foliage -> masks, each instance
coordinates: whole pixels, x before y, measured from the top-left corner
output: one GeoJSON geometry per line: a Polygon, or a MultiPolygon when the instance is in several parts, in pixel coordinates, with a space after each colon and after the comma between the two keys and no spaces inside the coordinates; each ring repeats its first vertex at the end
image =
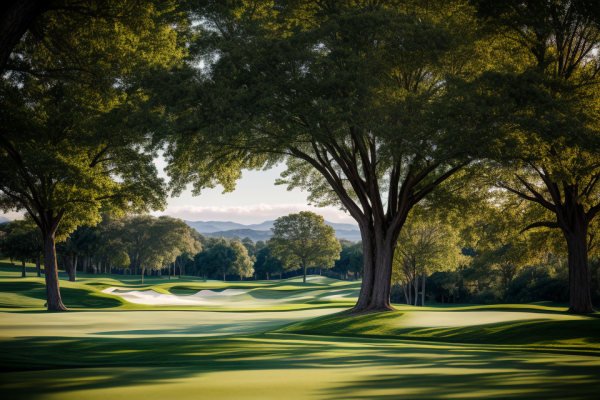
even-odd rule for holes
{"type": "Polygon", "coordinates": [[[304,282],[306,282],[306,268],[315,267],[328,269],[333,267],[335,260],[340,258],[341,247],[335,236],[334,228],[326,225],[322,216],[306,211],[296,214],[292,214],[279,218],[274,222],[273,235],[269,242],[272,252],[281,262],[285,269],[296,269],[299,265],[304,271],[304,282]]]}

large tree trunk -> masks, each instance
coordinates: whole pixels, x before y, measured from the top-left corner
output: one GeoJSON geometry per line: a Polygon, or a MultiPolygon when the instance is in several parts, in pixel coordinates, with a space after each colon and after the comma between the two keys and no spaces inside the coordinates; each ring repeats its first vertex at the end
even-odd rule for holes
{"type": "Polygon", "coordinates": [[[351,311],[352,313],[356,313],[364,311],[370,305],[372,297],[375,265],[375,237],[372,227],[365,224],[359,224],[363,246],[363,278],[359,295],[357,302],[351,311]]]}
{"type": "Polygon", "coordinates": [[[426,273],[423,273],[422,278],[422,300],[421,304],[424,308],[425,304],[425,296],[426,280],[427,276],[426,273]]]}
{"type": "Polygon", "coordinates": [[[565,235],[567,240],[568,252],[569,283],[570,295],[570,307],[568,312],[578,314],[591,313],[595,312],[591,302],[590,277],[587,249],[587,225],[575,231],[565,235]]]}
{"type": "Polygon", "coordinates": [[[46,233],[44,235],[44,258],[45,276],[47,296],[47,307],[48,311],[65,311],[67,310],[62,301],[59,286],[58,272],[55,245],[55,233],[50,234],[46,233]]]}
{"type": "Polygon", "coordinates": [[[22,260],[22,277],[26,277],[26,264],[25,260],[22,260]]]}
{"type": "Polygon", "coordinates": [[[391,282],[393,258],[396,245],[397,236],[390,238],[394,235],[387,234],[384,240],[377,240],[376,247],[376,265],[371,302],[368,308],[369,310],[378,311],[394,310],[390,303],[391,282]]]}

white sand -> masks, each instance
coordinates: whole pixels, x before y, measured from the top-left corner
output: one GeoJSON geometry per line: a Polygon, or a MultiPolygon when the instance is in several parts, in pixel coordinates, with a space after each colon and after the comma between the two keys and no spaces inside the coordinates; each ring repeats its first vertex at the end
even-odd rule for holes
{"type": "Polygon", "coordinates": [[[159,293],[153,290],[140,291],[136,291],[116,293],[114,291],[120,288],[112,287],[102,291],[102,293],[111,294],[111,295],[120,297],[131,303],[147,305],[174,305],[193,306],[212,305],[212,302],[205,301],[201,298],[193,298],[193,296],[188,296],[182,297],[170,294],[165,294],[159,293]]]}

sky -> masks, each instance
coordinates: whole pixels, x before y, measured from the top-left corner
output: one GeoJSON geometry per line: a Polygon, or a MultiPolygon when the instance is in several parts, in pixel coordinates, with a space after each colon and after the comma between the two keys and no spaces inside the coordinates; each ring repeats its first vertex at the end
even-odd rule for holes
{"type": "MultiPolygon", "coordinates": [[[[230,221],[245,224],[253,224],[275,219],[282,216],[301,211],[311,211],[321,215],[329,222],[357,224],[349,214],[332,207],[320,208],[309,206],[307,200],[308,193],[297,189],[288,191],[286,186],[276,186],[275,181],[285,169],[285,165],[281,164],[270,170],[266,171],[254,171],[244,170],[241,179],[237,182],[236,189],[230,193],[222,194],[223,189],[220,185],[213,189],[205,189],[200,196],[193,197],[190,188],[177,197],[168,199],[168,206],[164,212],[152,212],[153,215],[168,215],[190,221],[230,221]]],[[[168,180],[168,176],[162,171],[166,164],[163,157],[155,158],[155,163],[162,177],[168,180]]]]}
{"type": "MultiPolygon", "coordinates": [[[[190,188],[182,193],[180,197],[168,197],[168,207],[163,211],[150,212],[155,216],[166,215],[190,221],[230,221],[245,224],[253,224],[276,219],[282,216],[303,211],[310,211],[323,216],[328,222],[357,224],[349,214],[332,207],[320,208],[309,206],[307,200],[308,193],[297,189],[288,191],[286,186],[276,186],[275,181],[285,169],[285,165],[281,164],[268,171],[254,171],[244,170],[241,179],[237,182],[236,189],[230,193],[222,194],[223,189],[220,185],[213,189],[205,189],[200,196],[192,196],[190,188]]],[[[166,165],[164,158],[160,155],[155,161],[160,176],[168,181],[168,177],[163,170],[166,165]]],[[[24,218],[21,212],[9,212],[0,216],[11,220],[24,218]]]]}

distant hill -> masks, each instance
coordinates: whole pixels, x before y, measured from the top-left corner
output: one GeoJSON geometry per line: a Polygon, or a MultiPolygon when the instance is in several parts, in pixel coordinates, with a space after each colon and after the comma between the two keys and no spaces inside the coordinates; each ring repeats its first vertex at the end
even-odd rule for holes
{"type": "Polygon", "coordinates": [[[0,224],[8,223],[12,221],[11,220],[7,218],[3,217],[0,217],[0,224]]]}
{"type": "MultiPolygon", "coordinates": [[[[273,227],[274,220],[268,221],[258,224],[252,224],[246,225],[228,221],[225,222],[221,221],[185,221],[189,226],[194,228],[200,233],[212,233],[243,229],[249,229],[257,231],[270,231],[273,227]]],[[[354,231],[360,232],[358,225],[342,223],[333,223],[325,220],[326,225],[332,226],[335,230],[354,231]]]]}
{"type": "MultiPolygon", "coordinates": [[[[271,230],[240,229],[232,229],[230,230],[203,232],[198,232],[207,237],[223,237],[229,239],[236,236],[242,239],[249,237],[254,242],[261,240],[266,241],[273,235],[271,230]]],[[[345,239],[354,242],[361,241],[360,231],[352,230],[343,230],[339,229],[334,231],[337,239],[345,239]]],[[[191,222],[186,221],[190,227],[199,230],[191,222]]],[[[207,226],[203,225],[200,225],[201,228],[207,226]]]]}
{"type": "Polygon", "coordinates": [[[229,239],[236,236],[242,239],[249,237],[254,243],[260,240],[267,241],[272,235],[272,231],[261,231],[249,229],[231,229],[233,230],[222,231],[207,233],[203,233],[203,235],[211,237],[223,237],[229,239]]]}

